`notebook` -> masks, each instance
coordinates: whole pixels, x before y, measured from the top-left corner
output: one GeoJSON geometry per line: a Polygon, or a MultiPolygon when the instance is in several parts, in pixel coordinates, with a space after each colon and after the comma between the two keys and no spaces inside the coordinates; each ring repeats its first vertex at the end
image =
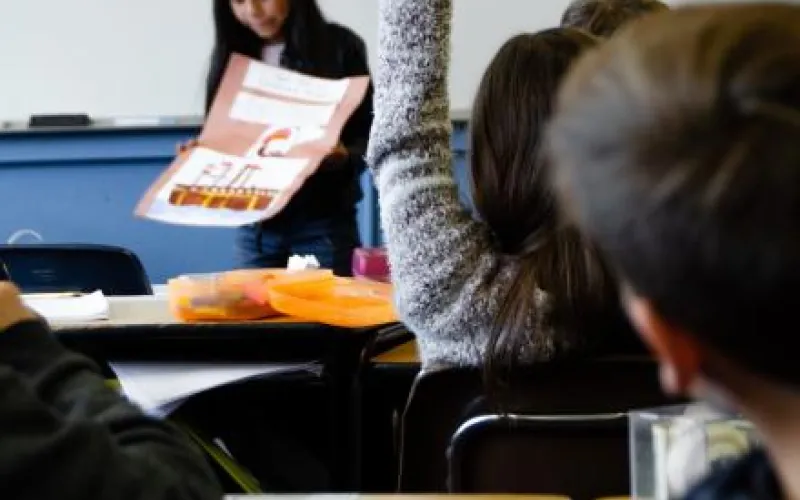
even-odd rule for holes
{"type": "Polygon", "coordinates": [[[146,363],[110,362],[110,367],[116,374],[125,395],[131,402],[139,406],[145,413],[161,418],[168,416],[190,397],[214,388],[247,380],[303,371],[319,375],[322,369],[320,365],[314,363],[296,364],[241,364],[219,363],[146,363]]]}

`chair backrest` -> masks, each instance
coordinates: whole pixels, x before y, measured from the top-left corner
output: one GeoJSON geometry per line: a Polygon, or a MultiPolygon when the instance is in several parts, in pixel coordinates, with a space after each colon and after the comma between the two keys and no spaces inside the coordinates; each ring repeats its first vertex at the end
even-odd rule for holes
{"type": "Polygon", "coordinates": [[[464,494],[495,493],[522,494],[532,492],[565,495],[574,500],[590,500],[603,496],[629,492],[628,426],[626,413],[614,414],[555,416],[536,415],[496,414],[474,417],[463,424],[453,436],[449,452],[449,478],[451,492],[464,494]]]}
{"type": "MultiPolygon", "coordinates": [[[[657,365],[650,357],[611,357],[594,360],[587,360],[530,367],[519,374],[511,392],[504,400],[502,410],[506,412],[545,415],[579,415],[626,412],[632,409],[652,407],[675,403],[663,394],[659,382],[657,365]]],[[[441,371],[423,373],[416,380],[403,416],[400,443],[399,490],[404,493],[447,493],[447,461],[446,454],[451,438],[460,425],[472,417],[497,410],[484,395],[481,371],[476,369],[449,369],[441,371]]],[[[624,494],[625,490],[611,493],[624,494]]]]}
{"type": "Polygon", "coordinates": [[[113,246],[80,244],[61,245],[57,244],[36,244],[34,245],[0,245],[0,278],[12,281],[25,293],[69,292],[89,292],[100,290],[106,295],[125,296],[153,294],[151,284],[139,259],[135,254],[125,249],[113,246]]]}

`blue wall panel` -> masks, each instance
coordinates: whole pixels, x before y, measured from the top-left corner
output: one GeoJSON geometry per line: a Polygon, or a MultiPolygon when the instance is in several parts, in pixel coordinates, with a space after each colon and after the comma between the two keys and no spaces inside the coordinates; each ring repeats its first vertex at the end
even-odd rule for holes
{"type": "MultiPolygon", "coordinates": [[[[97,243],[118,245],[131,249],[140,256],[153,283],[162,283],[170,277],[186,272],[205,272],[228,269],[235,265],[234,231],[229,229],[212,229],[172,226],[133,217],[133,210],[147,187],[171,161],[177,144],[197,135],[197,127],[170,127],[134,129],[80,129],[72,131],[33,131],[0,132],[0,242],[4,242],[15,232],[24,229],[36,230],[48,243],[97,243]]],[[[358,217],[362,241],[368,247],[382,244],[377,206],[377,196],[368,173],[362,179],[365,196],[359,207],[358,217]]],[[[463,182],[463,137],[463,128],[457,128],[455,140],[457,177],[463,182]]]]}

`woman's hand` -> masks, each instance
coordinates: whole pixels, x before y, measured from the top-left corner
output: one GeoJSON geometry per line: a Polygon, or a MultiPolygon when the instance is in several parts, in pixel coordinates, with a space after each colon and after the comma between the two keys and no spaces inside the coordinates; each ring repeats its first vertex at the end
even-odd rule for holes
{"type": "Polygon", "coordinates": [[[323,160],[320,166],[320,170],[328,171],[340,169],[348,164],[347,160],[349,156],[349,152],[343,144],[338,143],[328,154],[323,160]]]}
{"type": "Polygon", "coordinates": [[[334,159],[343,159],[347,157],[349,153],[346,147],[340,142],[332,149],[327,158],[334,159]]]}
{"type": "Polygon", "coordinates": [[[183,143],[179,143],[176,147],[176,154],[181,155],[190,151],[200,145],[198,138],[192,138],[183,143]]]}

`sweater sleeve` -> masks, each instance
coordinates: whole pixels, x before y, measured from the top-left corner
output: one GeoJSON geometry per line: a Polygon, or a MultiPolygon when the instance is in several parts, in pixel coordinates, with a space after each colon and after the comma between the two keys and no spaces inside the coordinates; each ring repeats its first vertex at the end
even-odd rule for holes
{"type": "Polygon", "coordinates": [[[493,250],[487,227],[471,218],[461,204],[453,174],[450,145],[451,131],[447,85],[452,0],[380,0],[378,64],[375,70],[375,115],[368,151],[368,163],[375,176],[380,198],[382,223],[386,237],[398,311],[401,318],[417,335],[423,364],[478,365],[483,361],[493,319],[507,287],[509,267],[498,267],[499,257],[493,250]]]}
{"type": "Polygon", "coordinates": [[[107,386],[98,369],[88,359],[64,349],[52,336],[43,323],[26,321],[0,333],[0,488],[8,497],[23,500],[49,498],[92,500],[110,498],[137,500],[164,500],[168,499],[195,500],[219,500],[222,492],[205,460],[179,432],[168,424],[148,418],[107,386]]]}

